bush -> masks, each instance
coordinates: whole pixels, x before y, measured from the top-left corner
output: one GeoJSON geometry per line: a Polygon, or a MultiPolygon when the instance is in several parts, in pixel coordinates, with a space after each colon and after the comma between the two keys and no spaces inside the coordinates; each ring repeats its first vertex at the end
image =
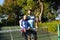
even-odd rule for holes
{"type": "Polygon", "coordinates": [[[2,27],[3,26],[1,22],[0,23],[0,27],[2,27]]]}
{"type": "Polygon", "coordinates": [[[60,24],[60,21],[54,21],[50,22],[44,23],[39,23],[39,26],[42,27],[48,27],[48,31],[51,32],[57,32],[57,25],[60,24]]]}

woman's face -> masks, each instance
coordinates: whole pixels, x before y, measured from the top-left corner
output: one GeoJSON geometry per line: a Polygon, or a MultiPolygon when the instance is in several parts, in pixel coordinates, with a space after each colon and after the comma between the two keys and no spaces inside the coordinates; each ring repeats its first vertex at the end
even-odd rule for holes
{"type": "Polygon", "coordinates": [[[27,18],[26,14],[25,16],[24,14],[23,19],[26,20],[27,18]]]}

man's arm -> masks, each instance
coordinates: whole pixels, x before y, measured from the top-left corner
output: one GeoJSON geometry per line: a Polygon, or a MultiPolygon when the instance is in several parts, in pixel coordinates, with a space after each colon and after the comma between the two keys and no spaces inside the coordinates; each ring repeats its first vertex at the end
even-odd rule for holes
{"type": "Polygon", "coordinates": [[[35,28],[38,28],[38,17],[36,17],[35,20],[35,28]]]}

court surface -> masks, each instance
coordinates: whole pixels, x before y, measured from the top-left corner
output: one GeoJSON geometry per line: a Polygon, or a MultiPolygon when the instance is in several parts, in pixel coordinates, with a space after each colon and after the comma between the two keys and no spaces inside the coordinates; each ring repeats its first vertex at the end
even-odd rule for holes
{"type": "MultiPolygon", "coordinates": [[[[24,40],[22,36],[20,31],[13,31],[15,32],[10,32],[0,33],[0,40],[24,40]],[[12,37],[11,39],[11,35],[12,33],[12,37]]],[[[38,40],[57,40],[58,39],[57,34],[52,34],[48,32],[41,29],[40,30],[39,29],[37,33],[38,35],[37,36],[38,40]]],[[[1,30],[0,29],[0,31],[1,31],[1,30]]]]}

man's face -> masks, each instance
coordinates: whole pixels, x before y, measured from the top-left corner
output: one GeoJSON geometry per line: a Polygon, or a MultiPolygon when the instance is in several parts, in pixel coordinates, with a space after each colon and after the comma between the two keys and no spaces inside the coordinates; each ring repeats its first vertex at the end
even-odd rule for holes
{"type": "Polygon", "coordinates": [[[29,9],[28,12],[29,16],[31,13],[31,11],[29,9]]]}

